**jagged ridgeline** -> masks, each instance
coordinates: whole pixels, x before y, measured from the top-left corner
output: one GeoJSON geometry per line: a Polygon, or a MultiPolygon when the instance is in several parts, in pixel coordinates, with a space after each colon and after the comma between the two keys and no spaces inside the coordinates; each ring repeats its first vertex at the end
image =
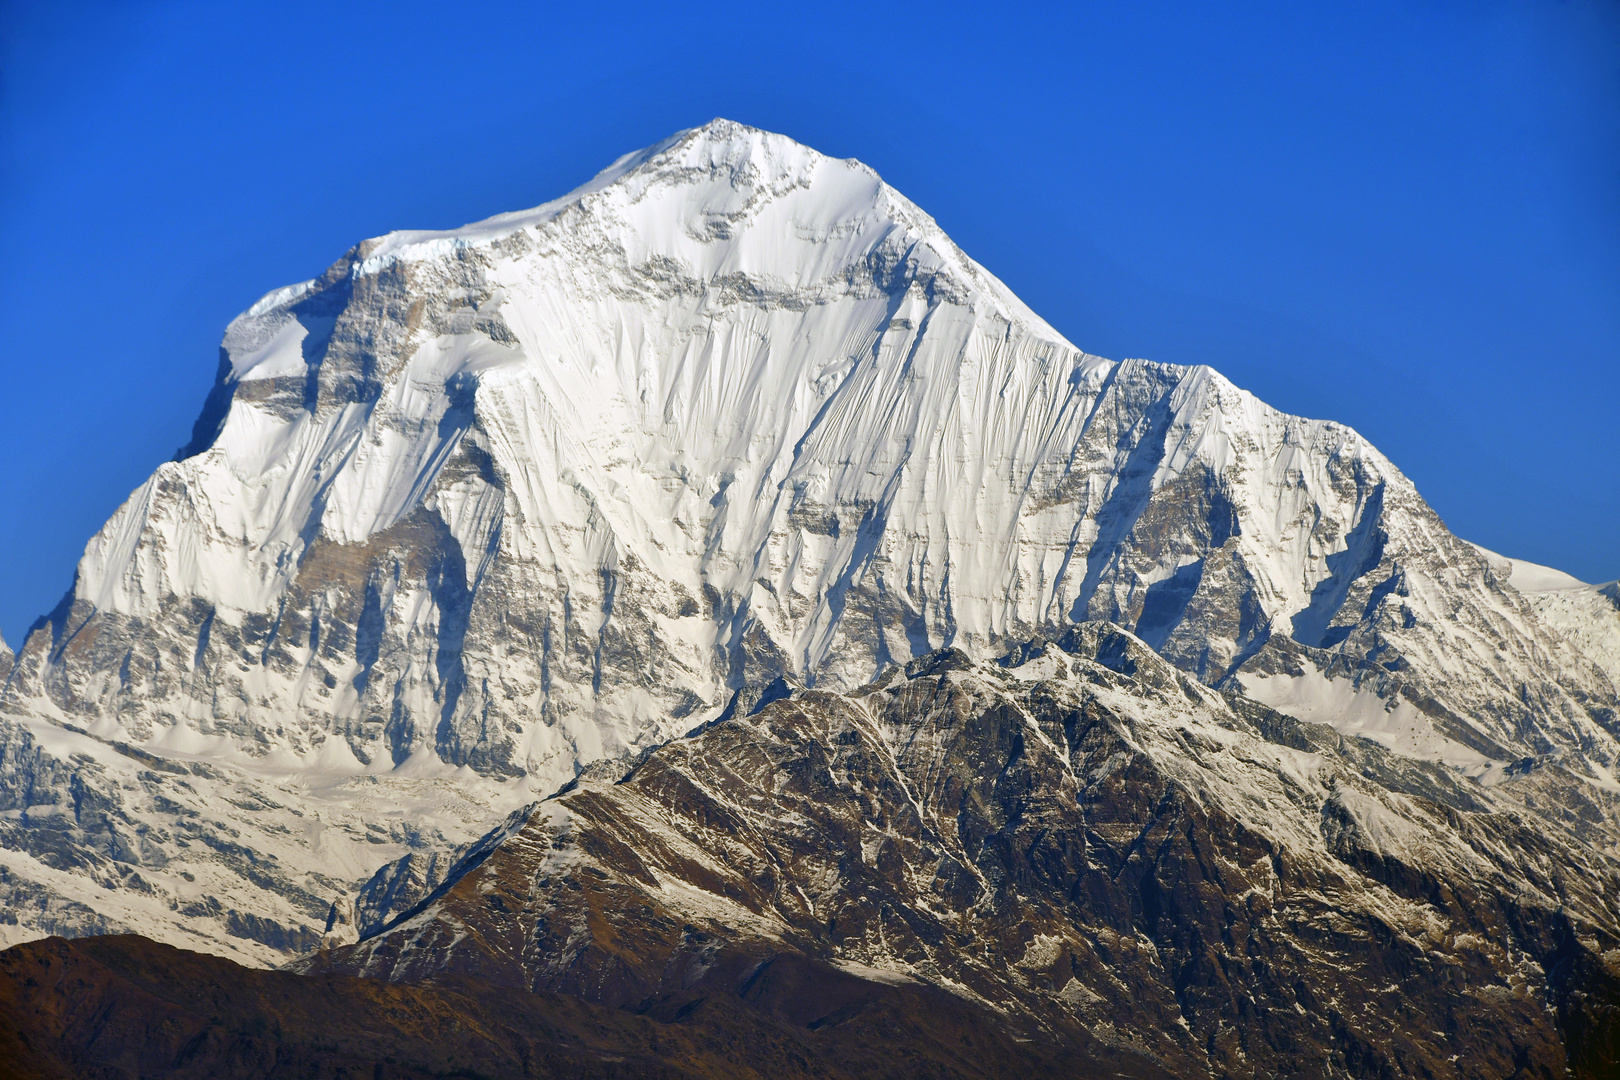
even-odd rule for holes
{"type": "MultiPolygon", "coordinates": [[[[1612,860],[1524,818],[1456,771],[1206,688],[1112,625],[1089,623],[990,664],[944,649],[849,694],[802,690],[657,749],[618,780],[587,778],[512,819],[451,872],[430,900],[360,943],[315,954],[297,967],[419,984],[447,975],[658,1014],[708,999],[748,1002],[798,962],[916,990],[944,988],[1041,1058],[1069,1062],[1070,1076],[1437,1077],[1607,1075],[1620,1064],[1620,877],[1612,860]]],[[[861,1012],[842,999],[804,1007],[807,1026],[836,1028],[861,1012]]],[[[1040,1075],[1028,1065],[984,1070],[990,1076],[1040,1075]]]]}
{"type": "Polygon", "coordinates": [[[358,245],[317,279],[270,293],[231,324],[195,435],[90,540],[69,594],[0,665],[0,887],[3,940],[126,929],[266,965],[377,928],[442,887],[445,870],[496,822],[582,773],[612,777],[649,748],[796,687],[844,693],[945,646],[982,661],[1097,619],[1121,626],[1193,681],[1373,740],[1397,758],[1441,770],[1601,861],[1613,841],[1620,613],[1601,591],[1573,587],[1551,601],[1517,582],[1515,566],[1455,538],[1392,463],[1345,426],[1279,414],[1206,368],[1096,358],[1068,343],[867,167],[723,120],[630,155],[561,200],[448,232],[399,232],[358,245]]]}

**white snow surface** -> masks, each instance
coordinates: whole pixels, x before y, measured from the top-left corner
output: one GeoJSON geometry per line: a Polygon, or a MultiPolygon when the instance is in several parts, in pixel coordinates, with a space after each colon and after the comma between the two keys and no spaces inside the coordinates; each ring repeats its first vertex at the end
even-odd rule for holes
{"type": "Polygon", "coordinates": [[[1249,697],[1302,720],[1328,724],[1342,732],[1368,738],[1404,756],[1439,761],[1478,776],[1484,774],[1493,762],[1484,754],[1447,737],[1410,701],[1381,699],[1371,688],[1354,686],[1347,680],[1330,678],[1313,668],[1296,677],[1279,674],[1244,677],[1244,691],[1249,697]]]}
{"type": "Polygon", "coordinates": [[[1472,544],[1487,560],[1496,571],[1505,575],[1513,587],[1524,593],[1538,593],[1558,590],[1591,588],[1588,584],[1563,571],[1524,560],[1506,557],[1476,544],[1472,544]]]}

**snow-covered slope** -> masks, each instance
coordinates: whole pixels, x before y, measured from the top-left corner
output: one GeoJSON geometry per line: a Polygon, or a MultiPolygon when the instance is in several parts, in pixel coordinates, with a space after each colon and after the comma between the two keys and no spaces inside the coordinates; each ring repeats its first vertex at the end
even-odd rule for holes
{"type": "Polygon", "coordinates": [[[1505,574],[1512,585],[1527,597],[1544,625],[1556,635],[1571,643],[1607,674],[1615,685],[1620,686],[1620,582],[1589,585],[1562,571],[1521,560],[1511,559],[1478,547],[1500,574],[1505,574]]]}
{"type": "Polygon", "coordinates": [[[1481,554],[1498,574],[1506,578],[1514,588],[1527,595],[1549,591],[1588,587],[1585,583],[1563,571],[1524,560],[1507,557],[1473,543],[1474,548],[1481,554]]]}
{"type": "MultiPolygon", "coordinates": [[[[359,245],[317,279],[270,293],[228,327],[218,378],[189,445],[138,490],[87,546],[70,596],[28,636],[5,683],[4,709],[28,732],[65,724],[161,758],[189,755],[248,788],[268,774],[283,791],[307,774],[388,791],[416,776],[446,777],[491,811],[445,825],[447,843],[469,840],[505,800],[554,788],[586,763],[653,745],[718,714],[736,689],[784,674],[821,687],[856,687],[883,668],[948,644],[980,656],[1090,617],[1118,621],[1200,680],[1315,709],[1322,719],[1496,780],[1506,762],[1559,760],[1580,811],[1612,792],[1614,682],[1547,627],[1483,555],[1450,534],[1398,469],[1347,427],[1279,414],[1207,368],[1099,359],[1070,345],[865,165],[827,158],[782,137],[718,120],[627,157],[563,200],[448,232],[399,232],[359,245]]],[[[356,887],[358,854],[317,857],[300,849],[269,876],[243,878],[241,903],[319,872],[337,893],[356,887]]],[[[150,828],[177,836],[157,809],[150,828]]]]}

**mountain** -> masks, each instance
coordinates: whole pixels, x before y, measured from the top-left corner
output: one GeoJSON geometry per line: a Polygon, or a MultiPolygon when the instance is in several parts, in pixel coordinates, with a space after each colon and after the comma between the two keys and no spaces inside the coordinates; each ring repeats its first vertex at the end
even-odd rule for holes
{"type": "Polygon", "coordinates": [[[448,232],[396,232],[357,246],[316,279],[269,293],[227,328],[216,379],[189,443],[135,492],[87,546],[71,590],[18,648],[0,693],[1,940],[126,929],[263,965],[379,926],[441,885],[435,875],[518,807],[790,685],[845,692],[945,646],[981,660],[1098,619],[1122,626],[1192,678],[1426,762],[1602,850],[1615,842],[1616,680],[1484,554],[1452,535],[1399,470],[1348,427],[1276,412],[1207,368],[1098,358],[1073,347],[868,168],[723,120],[627,156],[564,199],[448,232]]]}
{"type": "Polygon", "coordinates": [[[1567,830],[1546,830],[1457,773],[1203,687],[1117,627],[1090,622],[991,665],[945,649],[850,694],[804,689],[657,749],[618,780],[583,780],[516,819],[429,901],[375,936],[306,960],[302,969],[418,983],[453,975],[643,1012],[670,997],[746,997],[751,982],[787,959],[838,967],[875,983],[940,987],[1001,1014],[1004,1029],[1095,1057],[1099,1043],[1138,1068],[1180,1076],[1554,1076],[1620,1037],[1620,867],[1567,830]]]}

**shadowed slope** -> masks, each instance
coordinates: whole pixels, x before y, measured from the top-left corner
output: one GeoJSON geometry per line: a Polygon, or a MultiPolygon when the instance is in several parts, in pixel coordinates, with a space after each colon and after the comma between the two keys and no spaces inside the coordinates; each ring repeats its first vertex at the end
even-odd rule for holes
{"type": "Polygon", "coordinates": [[[998,1028],[994,1015],[923,987],[878,984],[789,956],[756,972],[739,990],[706,986],[647,1003],[638,1012],[597,1005],[566,994],[516,992],[465,978],[431,986],[404,986],[366,979],[260,971],[131,936],[36,941],[0,953],[0,1075],[9,1080],[112,1080],[125,1077],[236,1080],[283,1078],[420,1080],[437,1077],[699,1080],[794,1080],[801,1078],[911,1077],[968,1078],[1101,1075],[1163,1079],[1166,1074],[1114,1061],[1104,1068],[1051,1045],[1017,1040],[998,1028]]]}

